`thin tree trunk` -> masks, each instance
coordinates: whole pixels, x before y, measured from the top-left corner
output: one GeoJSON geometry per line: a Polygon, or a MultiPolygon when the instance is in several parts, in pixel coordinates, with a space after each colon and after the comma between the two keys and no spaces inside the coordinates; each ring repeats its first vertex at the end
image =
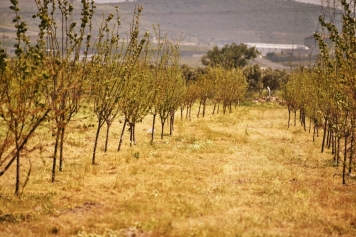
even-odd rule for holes
{"type": "MultiPolygon", "coordinates": [[[[353,173],[352,172],[352,162],[354,154],[354,146],[355,138],[355,134],[352,128],[351,137],[351,142],[350,151],[349,166],[349,174],[353,173]]],[[[353,125],[353,122],[352,123],[353,125]]]]}
{"type": "MultiPolygon", "coordinates": [[[[336,145],[336,137],[334,131],[332,131],[331,138],[332,155],[335,155],[336,145]]],[[[334,161],[336,161],[335,156],[334,157],[334,161]]]]}
{"type": "Polygon", "coordinates": [[[330,148],[330,136],[331,132],[330,129],[331,131],[330,126],[329,124],[327,131],[327,132],[326,147],[329,148],[330,148]]]}
{"type": "Polygon", "coordinates": [[[306,131],[306,116],[303,108],[303,113],[302,122],[304,127],[304,131],[306,131]]]}
{"type": "Polygon", "coordinates": [[[202,112],[203,117],[205,117],[206,105],[206,98],[203,103],[203,114],[202,112]]]}
{"type": "Polygon", "coordinates": [[[313,143],[315,141],[316,129],[316,124],[314,119],[313,135],[313,143]]]}
{"type": "Polygon", "coordinates": [[[172,133],[174,130],[175,116],[175,114],[174,112],[171,116],[172,126],[172,133]]]}
{"type": "Polygon", "coordinates": [[[108,146],[109,135],[109,131],[111,126],[111,122],[110,120],[106,120],[107,129],[106,130],[106,137],[105,141],[104,152],[107,152],[108,146]]]}
{"type": "Polygon", "coordinates": [[[165,119],[161,119],[161,139],[163,139],[164,135],[164,129],[165,119]]]}
{"type": "Polygon", "coordinates": [[[170,114],[170,135],[171,137],[174,130],[174,112],[171,116],[170,114]]]}
{"type": "Polygon", "coordinates": [[[62,172],[63,166],[63,154],[64,150],[63,152],[64,143],[65,127],[66,125],[63,124],[61,129],[60,144],[59,149],[60,149],[59,153],[60,151],[60,158],[59,167],[59,171],[62,172]]]}
{"type": "Polygon", "coordinates": [[[214,115],[217,104],[215,101],[212,114],[214,115]]]}
{"type": "Polygon", "coordinates": [[[324,151],[325,144],[327,133],[327,119],[325,116],[324,120],[325,118],[324,124],[325,122],[324,126],[324,130],[322,142],[321,153],[325,152],[324,151]]]}
{"type": "Polygon", "coordinates": [[[333,152],[333,146],[332,148],[333,144],[333,130],[330,126],[329,128],[329,132],[330,130],[329,135],[329,142],[328,149],[330,149],[331,148],[333,152]]]}
{"type": "Polygon", "coordinates": [[[52,182],[56,181],[55,180],[56,170],[57,154],[59,145],[60,133],[60,128],[58,127],[57,126],[56,137],[54,151],[53,157],[52,174],[52,182]]]}
{"type": "Polygon", "coordinates": [[[135,123],[130,123],[130,147],[132,147],[132,145],[136,145],[135,134],[135,123]]]}
{"type": "Polygon", "coordinates": [[[133,123],[133,129],[132,127],[133,131],[133,144],[136,145],[137,144],[136,141],[136,135],[135,137],[136,133],[135,130],[136,132],[136,125],[137,124],[133,123]]]}
{"type": "Polygon", "coordinates": [[[340,143],[341,139],[338,135],[337,140],[337,144],[336,159],[336,164],[338,167],[340,160],[340,143]]]}
{"type": "Polygon", "coordinates": [[[296,126],[296,122],[297,110],[295,110],[294,113],[294,126],[296,126]]]}
{"type": "Polygon", "coordinates": [[[300,109],[299,120],[301,124],[302,127],[303,125],[303,108],[300,109]]]}
{"type": "Polygon", "coordinates": [[[15,138],[16,140],[16,178],[15,191],[15,195],[19,195],[20,185],[20,148],[18,143],[18,139],[17,134],[15,138]]]}
{"type": "Polygon", "coordinates": [[[31,174],[32,168],[32,164],[30,159],[28,157],[29,164],[30,166],[28,171],[27,174],[26,178],[22,187],[22,192],[24,188],[27,184],[29,180],[31,174]]]}
{"type": "Polygon", "coordinates": [[[151,145],[153,145],[154,135],[155,130],[155,126],[156,114],[153,114],[153,119],[151,135],[151,145]]]}
{"type": "Polygon", "coordinates": [[[305,119],[306,121],[305,117],[306,119],[305,113],[305,109],[303,108],[301,109],[300,110],[300,118],[301,126],[303,126],[304,130],[305,132],[306,130],[306,123],[305,119]]]}
{"type": "Polygon", "coordinates": [[[197,116],[199,118],[201,108],[202,104],[202,102],[201,100],[199,106],[197,116]]]}
{"type": "Polygon", "coordinates": [[[131,122],[129,125],[130,129],[129,127],[130,131],[130,147],[132,147],[133,143],[133,125],[131,122]]]}
{"type": "Polygon", "coordinates": [[[290,122],[291,112],[289,106],[288,107],[288,130],[290,126],[290,122]]]}
{"type": "Polygon", "coordinates": [[[191,109],[193,105],[190,105],[189,108],[189,121],[191,121],[191,109]]]}
{"type": "Polygon", "coordinates": [[[100,131],[103,124],[103,122],[99,120],[98,123],[97,131],[96,134],[94,144],[92,159],[92,165],[97,164],[95,163],[96,153],[98,142],[100,131]]]}
{"type": "Polygon", "coordinates": [[[120,137],[118,147],[118,151],[120,151],[122,142],[123,141],[123,137],[126,125],[126,121],[127,122],[125,118],[123,125],[122,131],[120,137]]]}
{"type": "MultiPolygon", "coordinates": [[[[63,148],[64,144],[65,126],[66,126],[65,122],[65,118],[64,111],[59,117],[59,124],[57,123],[58,128],[59,126],[59,148],[58,146],[59,152],[59,172],[62,172],[63,160],[63,148]]],[[[62,100],[61,105],[62,103],[62,111],[65,106],[65,104],[62,100]]],[[[63,76],[62,74],[62,78],[63,80],[63,76]]]]}
{"type": "Polygon", "coordinates": [[[343,184],[346,184],[346,178],[345,180],[346,170],[347,154],[347,145],[348,137],[346,133],[346,129],[345,128],[344,135],[345,135],[344,142],[344,154],[343,169],[342,180],[343,178],[343,184]]]}

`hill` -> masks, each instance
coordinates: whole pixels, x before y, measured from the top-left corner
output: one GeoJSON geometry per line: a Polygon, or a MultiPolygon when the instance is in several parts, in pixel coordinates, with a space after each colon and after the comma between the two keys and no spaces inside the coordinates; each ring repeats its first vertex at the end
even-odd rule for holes
{"type": "Polygon", "coordinates": [[[229,44],[233,42],[239,43],[244,42],[257,42],[272,43],[303,44],[304,38],[310,35],[318,29],[318,18],[321,7],[316,5],[282,0],[242,0],[238,1],[226,0],[219,1],[207,0],[180,0],[176,1],[158,0],[138,0],[137,3],[141,4],[144,8],[143,21],[147,26],[153,23],[159,23],[162,29],[171,37],[178,37],[182,34],[182,40],[188,42],[203,45],[222,45],[229,44]]]}
{"type": "MultiPolygon", "coordinates": [[[[291,43],[302,44],[304,39],[318,29],[318,18],[321,7],[317,5],[302,3],[293,1],[277,0],[242,0],[238,1],[228,0],[221,0],[219,1],[209,0],[138,0],[135,2],[128,2],[97,4],[97,14],[100,18],[102,13],[108,13],[113,11],[113,5],[119,5],[123,21],[127,24],[131,19],[131,15],[136,4],[142,5],[144,9],[142,14],[141,23],[144,29],[152,29],[152,24],[160,24],[161,30],[167,33],[169,37],[176,39],[182,37],[182,41],[207,46],[228,44],[232,42],[238,43],[243,42],[286,43],[291,43]]],[[[0,12],[3,16],[0,20],[0,26],[12,26],[13,13],[9,9],[10,1],[0,2],[0,12]]],[[[23,18],[33,21],[31,17],[35,10],[34,1],[24,0],[20,4],[23,10],[22,12],[23,18]]],[[[79,4],[78,0],[75,4],[79,4]]]]}
{"type": "MultiPolygon", "coordinates": [[[[153,33],[152,26],[159,24],[162,34],[166,34],[171,40],[181,40],[181,56],[187,61],[183,62],[193,65],[199,64],[200,59],[199,55],[205,54],[213,45],[222,46],[226,44],[237,43],[259,43],[296,44],[304,44],[304,38],[311,35],[315,31],[319,29],[318,18],[321,11],[321,6],[293,1],[279,0],[222,0],[218,1],[208,0],[138,0],[132,3],[131,1],[101,4],[97,3],[96,18],[93,22],[94,31],[99,28],[102,20],[102,16],[114,12],[114,6],[118,5],[122,24],[122,36],[125,37],[135,8],[138,4],[144,7],[140,21],[142,32],[149,30],[153,33]]],[[[11,1],[0,1],[0,38],[3,44],[11,47],[14,43],[15,31],[12,21],[14,14],[9,8],[11,1]]],[[[24,0],[20,2],[21,16],[28,24],[32,41],[36,37],[38,29],[38,21],[31,16],[37,11],[33,0],[24,0]]],[[[80,21],[80,12],[76,11],[72,18],[73,21],[80,21]]],[[[57,22],[61,22],[60,15],[55,15],[57,22]]],[[[81,1],[74,1],[77,9],[81,1]]],[[[60,37],[60,31],[57,35],[60,37]]],[[[93,35],[98,35],[94,32],[93,35]]]]}

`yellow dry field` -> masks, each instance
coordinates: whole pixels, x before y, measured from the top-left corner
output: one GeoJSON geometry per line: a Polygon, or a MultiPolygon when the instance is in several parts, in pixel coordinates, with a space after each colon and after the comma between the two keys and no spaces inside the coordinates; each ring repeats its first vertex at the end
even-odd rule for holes
{"type": "MultiPolygon", "coordinates": [[[[87,125],[94,123],[94,118],[82,118],[78,116],[70,126],[66,138],[64,170],[58,174],[54,183],[50,183],[52,162],[51,157],[53,138],[44,130],[36,135],[30,142],[46,145],[43,149],[26,155],[32,162],[31,176],[20,198],[14,197],[15,166],[0,179],[0,236],[133,236],[138,237],[161,236],[340,236],[356,236],[356,180],[348,176],[347,185],[342,185],[341,167],[334,167],[330,150],[320,154],[321,134],[314,143],[311,135],[299,126],[287,128],[287,108],[265,105],[235,108],[231,114],[211,114],[212,107],[208,105],[206,117],[196,117],[197,107],[193,107],[192,120],[182,119],[177,112],[173,136],[169,136],[167,126],[162,141],[159,136],[160,127],[158,122],[154,145],[150,145],[150,136],[151,116],[136,126],[137,146],[130,147],[126,130],[121,152],[116,150],[122,123],[115,122],[110,133],[109,149],[107,153],[103,152],[104,137],[100,137],[96,165],[91,165],[91,158],[95,128],[87,125]]],[[[22,160],[22,183],[29,168],[29,161],[25,156],[22,160]]]]}

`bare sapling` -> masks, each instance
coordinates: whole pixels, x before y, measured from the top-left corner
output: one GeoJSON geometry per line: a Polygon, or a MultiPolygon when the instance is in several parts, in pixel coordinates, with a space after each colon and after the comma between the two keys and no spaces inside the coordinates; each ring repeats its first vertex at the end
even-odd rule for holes
{"type": "Polygon", "coordinates": [[[151,140],[151,144],[153,145],[156,118],[158,114],[161,121],[161,139],[163,139],[163,135],[164,125],[168,117],[172,112],[177,110],[179,107],[181,97],[177,99],[177,94],[180,94],[184,85],[183,77],[178,63],[179,57],[179,41],[174,46],[166,37],[162,37],[160,32],[159,25],[157,30],[154,26],[156,37],[157,45],[154,51],[153,63],[154,79],[153,83],[154,93],[152,98],[153,104],[151,108],[151,113],[153,116],[151,140]]]}
{"type": "Polygon", "coordinates": [[[59,171],[63,170],[65,130],[67,126],[74,116],[78,112],[82,102],[83,88],[83,84],[87,77],[88,51],[90,46],[91,34],[91,20],[94,14],[94,3],[87,0],[81,1],[82,6],[81,13],[80,24],[78,29],[75,21],[71,22],[74,11],[73,5],[64,0],[54,1],[56,0],[49,0],[45,1],[36,1],[38,12],[34,17],[38,17],[41,21],[39,26],[40,34],[39,42],[42,42],[42,47],[46,50],[47,62],[50,72],[52,83],[48,83],[48,89],[51,107],[51,116],[54,122],[54,133],[55,141],[53,155],[52,182],[55,182],[57,158],[59,152],[59,171]],[[56,21],[55,14],[60,14],[61,18],[61,22],[56,21]],[[83,57],[81,57],[81,51],[85,51],[83,57]]]}
{"type": "Polygon", "coordinates": [[[129,125],[130,137],[130,146],[136,145],[135,127],[137,122],[139,122],[148,114],[150,109],[152,105],[153,85],[152,81],[152,71],[148,63],[147,53],[147,49],[145,49],[142,56],[139,59],[139,63],[134,67],[130,77],[125,82],[125,87],[119,102],[119,106],[120,110],[124,116],[123,126],[119,141],[118,150],[119,151],[121,147],[124,133],[126,125],[129,125]]]}
{"type": "Polygon", "coordinates": [[[143,8],[139,5],[135,10],[129,34],[127,41],[120,41],[119,28],[121,24],[118,12],[118,8],[116,8],[116,22],[112,25],[109,24],[114,15],[110,14],[104,21],[100,30],[98,40],[95,44],[95,50],[96,54],[92,60],[93,66],[93,70],[91,78],[91,93],[94,104],[94,111],[97,117],[97,123],[98,125],[93,149],[92,164],[96,163],[95,159],[99,135],[102,127],[106,122],[107,126],[107,132],[105,150],[107,149],[109,130],[110,126],[119,113],[119,102],[125,87],[125,82],[129,80],[133,69],[137,63],[149,35],[145,34],[140,40],[139,29],[139,18],[143,8]]]}
{"type": "MultiPolygon", "coordinates": [[[[28,36],[26,36],[27,26],[25,22],[21,21],[19,4],[17,0],[12,0],[10,9],[14,11],[15,15],[14,20],[16,31],[15,57],[11,59],[7,57],[6,52],[1,51],[0,66],[0,122],[1,126],[0,151],[0,176],[4,175],[15,161],[16,168],[15,195],[19,195],[21,183],[22,151],[25,149],[32,151],[36,149],[36,145],[32,148],[27,148],[28,142],[35,132],[48,116],[50,109],[47,105],[48,99],[46,92],[46,84],[48,79],[45,56],[38,44],[32,46],[28,36]]],[[[25,182],[23,182],[23,189],[26,184],[31,171],[31,161],[29,158],[30,165],[25,182]]]]}

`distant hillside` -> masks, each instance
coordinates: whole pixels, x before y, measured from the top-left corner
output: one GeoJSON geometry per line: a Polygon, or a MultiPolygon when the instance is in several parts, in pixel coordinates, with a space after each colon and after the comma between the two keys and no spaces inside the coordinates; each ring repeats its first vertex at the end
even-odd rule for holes
{"type": "MultiPolygon", "coordinates": [[[[303,44],[304,38],[311,35],[314,31],[318,29],[318,18],[321,6],[297,2],[290,0],[174,0],[137,0],[135,3],[127,2],[98,4],[97,11],[99,17],[103,13],[108,13],[114,11],[113,5],[119,5],[123,21],[123,25],[128,25],[132,18],[132,14],[135,4],[141,4],[144,8],[141,20],[142,30],[152,29],[152,24],[160,24],[161,31],[168,34],[168,37],[175,39],[181,38],[184,43],[193,43],[197,45],[204,45],[208,46],[229,44],[233,42],[239,43],[244,42],[287,43],[303,44]]],[[[36,30],[36,24],[31,17],[35,10],[34,4],[34,0],[22,0],[20,3],[23,18],[28,19],[31,30],[36,30]]],[[[10,1],[0,1],[0,26],[12,26],[13,13],[9,9],[10,1]]],[[[79,20],[80,13],[78,11],[74,20],[79,20]]],[[[100,17],[96,21],[96,27],[99,27],[100,17]]],[[[79,5],[79,0],[74,3],[79,5]]]]}
{"type": "Polygon", "coordinates": [[[310,35],[318,29],[318,17],[321,11],[321,7],[317,5],[302,3],[293,1],[275,0],[218,0],[139,0],[136,2],[144,6],[144,10],[143,19],[146,26],[153,23],[160,23],[161,29],[168,33],[170,37],[178,37],[182,33],[182,40],[204,45],[222,45],[234,42],[238,43],[243,42],[284,43],[290,44],[294,43],[299,44],[303,44],[304,38],[310,35]]]}

